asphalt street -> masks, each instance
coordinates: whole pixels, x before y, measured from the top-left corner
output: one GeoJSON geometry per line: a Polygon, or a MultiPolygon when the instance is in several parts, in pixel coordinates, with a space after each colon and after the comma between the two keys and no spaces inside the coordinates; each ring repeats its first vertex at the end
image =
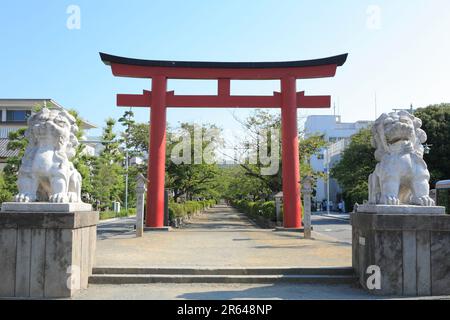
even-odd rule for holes
{"type": "Polygon", "coordinates": [[[352,239],[350,222],[347,215],[341,215],[343,218],[339,218],[328,216],[324,213],[316,213],[312,215],[311,220],[314,231],[330,237],[336,239],[337,241],[351,244],[352,239]]]}

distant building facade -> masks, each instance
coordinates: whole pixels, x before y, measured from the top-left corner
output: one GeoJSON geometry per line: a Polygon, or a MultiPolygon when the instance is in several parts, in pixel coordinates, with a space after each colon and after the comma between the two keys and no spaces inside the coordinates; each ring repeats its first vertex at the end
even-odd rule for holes
{"type": "MultiPolygon", "coordinates": [[[[305,137],[316,135],[323,135],[325,141],[329,143],[327,147],[322,149],[317,155],[313,155],[310,159],[310,163],[313,170],[326,173],[335,164],[340,161],[341,155],[350,142],[351,136],[363,129],[371,125],[373,121],[358,121],[351,123],[346,123],[341,121],[341,116],[329,115],[313,115],[307,117],[305,124],[305,137]]],[[[337,209],[337,204],[341,199],[342,190],[336,180],[331,178],[329,183],[330,203],[333,209],[337,209]]],[[[324,203],[326,206],[327,192],[327,182],[323,179],[319,179],[317,182],[315,199],[316,203],[324,203]]]]}
{"type": "MultiPolygon", "coordinates": [[[[7,147],[9,140],[9,133],[27,127],[27,120],[35,106],[47,106],[55,108],[64,109],[64,108],[52,99],[0,99],[0,171],[2,171],[6,164],[7,158],[17,155],[17,151],[8,150],[7,147]]],[[[96,128],[96,126],[84,120],[82,122],[82,128],[86,131],[90,129],[96,128]]],[[[85,150],[86,153],[94,155],[96,150],[94,145],[87,144],[85,150]]]]}

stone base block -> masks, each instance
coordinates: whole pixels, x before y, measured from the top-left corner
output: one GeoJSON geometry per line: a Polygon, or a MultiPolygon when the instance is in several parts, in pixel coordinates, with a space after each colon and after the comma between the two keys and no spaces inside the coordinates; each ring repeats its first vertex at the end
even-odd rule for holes
{"type": "Polygon", "coordinates": [[[72,297],[78,290],[87,288],[88,278],[91,274],[94,263],[96,242],[96,226],[98,222],[98,212],[87,211],[81,212],[8,212],[1,211],[0,219],[0,297],[43,298],[55,298],[72,297]]]}
{"type": "Polygon", "coordinates": [[[424,206],[422,208],[423,213],[409,214],[405,213],[397,214],[390,212],[386,214],[369,212],[361,212],[360,207],[357,212],[351,214],[353,267],[359,278],[360,283],[365,289],[374,294],[385,295],[412,296],[450,295],[450,216],[443,214],[430,214],[424,206]],[[373,287],[377,280],[372,276],[377,273],[369,266],[376,266],[379,270],[380,288],[373,287]]]}
{"type": "Polygon", "coordinates": [[[355,212],[375,213],[380,214],[419,214],[423,215],[425,214],[430,215],[434,215],[445,214],[445,207],[439,206],[425,207],[421,206],[409,205],[395,205],[397,206],[389,205],[382,205],[365,204],[361,205],[355,205],[355,212]]]}
{"type": "Polygon", "coordinates": [[[1,211],[8,212],[59,212],[57,213],[66,212],[71,212],[92,211],[92,205],[85,203],[60,203],[38,202],[29,203],[7,202],[2,203],[1,211]]]}

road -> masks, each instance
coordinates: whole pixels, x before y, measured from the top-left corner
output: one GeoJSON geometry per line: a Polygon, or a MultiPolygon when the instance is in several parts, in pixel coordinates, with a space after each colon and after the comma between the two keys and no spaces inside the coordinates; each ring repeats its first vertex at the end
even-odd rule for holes
{"type": "MultiPolygon", "coordinates": [[[[352,238],[350,221],[348,219],[331,217],[328,216],[324,213],[315,213],[311,218],[311,220],[314,231],[333,238],[340,242],[348,243],[351,244],[352,238]]],[[[347,215],[344,216],[347,217],[347,215]]]]}

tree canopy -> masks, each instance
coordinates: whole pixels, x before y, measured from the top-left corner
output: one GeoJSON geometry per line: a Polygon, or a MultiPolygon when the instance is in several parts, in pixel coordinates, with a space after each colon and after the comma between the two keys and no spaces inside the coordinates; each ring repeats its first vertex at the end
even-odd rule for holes
{"type": "Polygon", "coordinates": [[[371,145],[371,136],[372,138],[371,128],[363,129],[356,134],[352,136],[351,141],[348,147],[343,153],[341,160],[331,169],[331,176],[338,181],[343,190],[344,201],[349,204],[360,203],[368,199],[368,176],[374,171],[376,164],[374,153],[375,149],[371,145]]]}
{"type": "Polygon", "coordinates": [[[437,105],[431,105],[425,108],[417,109],[414,115],[422,120],[422,128],[427,134],[428,138],[426,143],[430,145],[431,147],[430,153],[424,155],[424,159],[428,165],[431,177],[430,182],[433,187],[437,181],[442,180],[450,179],[450,102],[437,105]]]}
{"type": "MultiPolygon", "coordinates": [[[[229,176],[221,181],[227,184],[228,188],[223,188],[226,192],[225,196],[230,199],[236,199],[249,198],[254,201],[259,200],[269,200],[277,193],[282,190],[282,159],[281,152],[282,148],[281,141],[281,120],[279,115],[274,115],[267,111],[257,109],[250,116],[243,120],[238,120],[246,131],[246,135],[239,149],[241,152],[240,159],[235,160],[242,160],[242,155],[251,155],[246,162],[240,163],[239,167],[226,168],[225,170],[229,176]],[[269,156],[272,161],[276,161],[276,165],[272,167],[278,169],[271,172],[265,172],[263,169],[268,167],[267,159],[263,162],[260,155],[266,153],[268,154],[263,157],[269,156]],[[263,150],[262,144],[264,137],[267,142],[267,149],[263,150]],[[274,130],[278,130],[278,134],[274,136],[275,132],[274,130]],[[253,161],[249,160],[253,157],[253,161]]],[[[299,157],[301,178],[310,175],[314,177],[320,176],[323,174],[313,170],[309,162],[310,157],[314,154],[318,153],[326,143],[322,136],[316,136],[306,137],[300,133],[299,146],[299,157]]]]}

